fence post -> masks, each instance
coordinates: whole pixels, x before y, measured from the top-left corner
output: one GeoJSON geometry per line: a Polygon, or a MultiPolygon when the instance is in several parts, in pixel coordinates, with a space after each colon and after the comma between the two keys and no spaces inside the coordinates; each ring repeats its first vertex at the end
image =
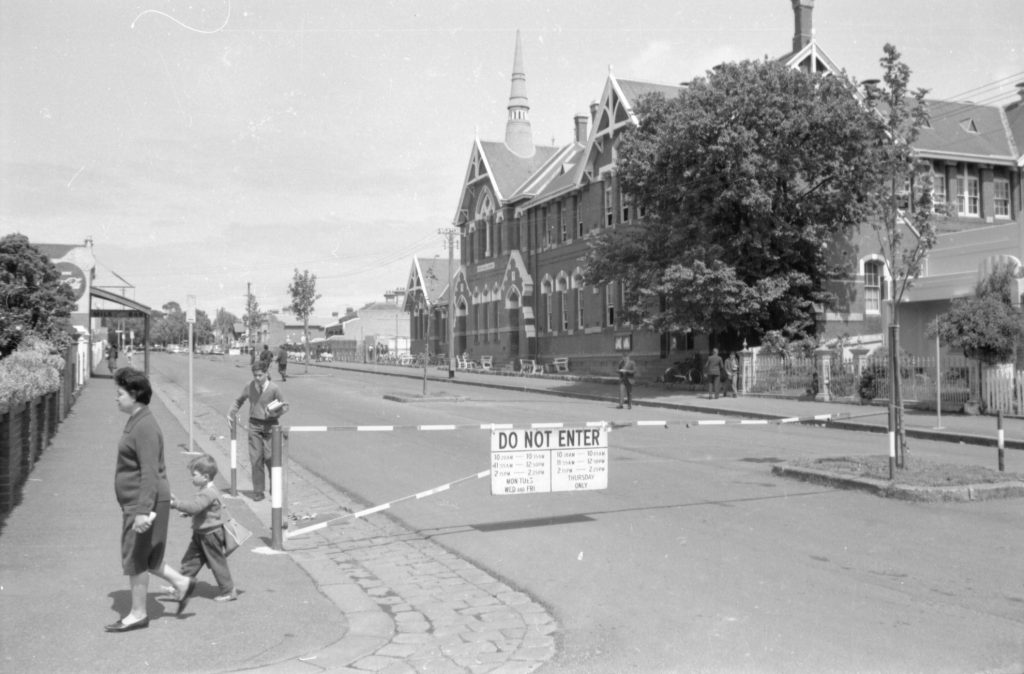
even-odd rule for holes
{"type": "Polygon", "coordinates": [[[855,347],[850,349],[850,352],[853,357],[854,370],[855,380],[859,383],[867,364],[867,355],[870,351],[865,347],[855,347]]]}
{"type": "Polygon", "coordinates": [[[740,393],[745,395],[750,392],[753,381],[753,375],[754,371],[753,364],[753,352],[747,348],[739,352],[741,377],[740,386],[740,393]]]}
{"type": "Polygon", "coordinates": [[[815,370],[818,380],[818,389],[813,398],[817,401],[822,401],[827,402],[831,400],[830,392],[831,350],[824,348],[819,348],[814,350],[815,370]]]}

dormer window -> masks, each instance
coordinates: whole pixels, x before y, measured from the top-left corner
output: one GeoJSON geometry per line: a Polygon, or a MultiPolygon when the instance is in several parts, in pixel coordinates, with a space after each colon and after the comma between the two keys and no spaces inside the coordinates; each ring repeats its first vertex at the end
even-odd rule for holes
{"type": "Polygon", "coordinates": [[[978,129],[973,119],[969,118],[960,121],[960,125],[962,129],[966,132],[975,134],[978,133],[978,129]]]}

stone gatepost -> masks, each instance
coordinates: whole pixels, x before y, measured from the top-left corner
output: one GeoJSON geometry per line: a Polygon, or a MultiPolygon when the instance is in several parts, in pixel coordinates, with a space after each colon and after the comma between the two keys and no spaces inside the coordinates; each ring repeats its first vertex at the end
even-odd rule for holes
{"type": "Polygon", "coordinates": [[[816,401],[823,401],[827,402],[831,400],[830,391],[830,378],[832,351],[824,348],[819,348],[814,350],[815,366],[815,371],[818,381],[818,389],[814,397],[816,401]]]}
{"type": "Polygon", "coordinates": [[[869,348],[861,347],[850,348],[850,352],[853,357],[854,373],[857,381],[859,382],[867,365],[867,356],[869,352],[869,348]]]}
{"type": "Polygon", "coordinates": [[[739,360],[740,380],[739,393],[745,395],[750,392],[754,379],[753,352],[747,349],[744,349],[739,352],[739,360]]]}

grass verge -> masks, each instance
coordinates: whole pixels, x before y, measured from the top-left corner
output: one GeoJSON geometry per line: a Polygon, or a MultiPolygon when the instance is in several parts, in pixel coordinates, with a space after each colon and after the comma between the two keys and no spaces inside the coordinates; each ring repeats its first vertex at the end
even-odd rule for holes
{"type": "MultiPolygon", "coordinates": [[[[1024,482],[1024,474],[1000,471],[974,465],[949,464],[936,462],[911,456],[907,459],[905,468],[895,470],[893,482],[897,484],[920,487],[933,487],[1024,482]]],[[[788,463],[794,466],[803,466],[812,469],[826,471],[843,476],[889,481],[889,457],[883,456],[834,457],[810,460],[797,460],[788,463]]]]}

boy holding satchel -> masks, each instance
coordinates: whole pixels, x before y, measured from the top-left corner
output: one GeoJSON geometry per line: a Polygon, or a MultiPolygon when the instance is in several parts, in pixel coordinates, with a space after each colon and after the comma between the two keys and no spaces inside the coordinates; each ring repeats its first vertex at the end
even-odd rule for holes
{"type": "Polygon", "coordinates": [[[279,417],[289,409],[278,386],[268,380],[266,369],[257,362],[252,368],[253,380],[247,385],[236,399],[227,417],[232,420],[245,402],[249,402],[249,421],[248,440],[253,490],[252,501],[260,501],[265,497],[266,471],[270,471],[271,453],[271,433],[273,426],[279,424],[279,417]]]}
{"type": "Polygon", "coordinates": [[[170,507],[192,516],[193,535],[189,545],[182,559],[180,573],[189,579],[188,589],[179,600],[178,614],[182,612],[195,588],[197,575],[204,565],[208,565],[218,584],[220,593],[214,600],[220,602],[237,600],[237,595],[227,561],[225,525],[231,517],[221,503],[221,493],[213,482],[218,471],[216,461],[210,456],[205,454],[192,460],[189,464],[192,480],[198,491],[195,498],[183,501],[171,496],[170,507]]]}

